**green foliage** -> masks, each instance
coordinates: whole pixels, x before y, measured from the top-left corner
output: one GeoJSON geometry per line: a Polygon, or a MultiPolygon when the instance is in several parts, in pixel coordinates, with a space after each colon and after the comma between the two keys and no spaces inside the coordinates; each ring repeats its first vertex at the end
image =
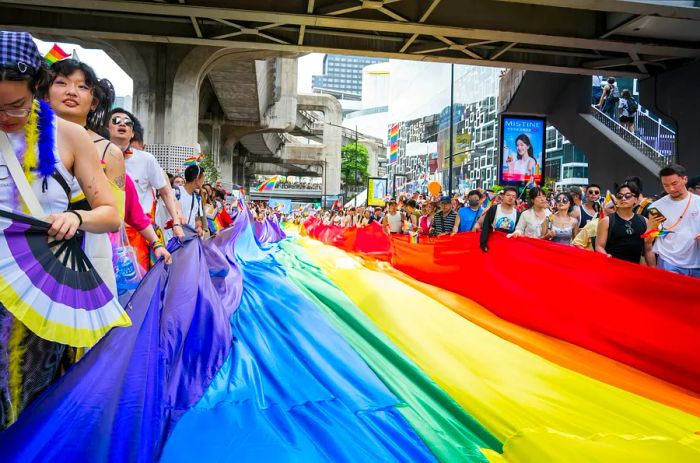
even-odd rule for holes
{"type": "Polygon", "coordinates": [[[204,169],[205,177],[205,182],[213,184],[217,180],[221,178],[221,175],[217,165],[215,164],[214,160],[214,156],[209,154],[204,154],[202,159],[199,165],[204,169]]]}
{"type": "Polygon", "coordinates": [[[341,180],[346,185],[362,185],[366,184],[366,180],[369,175],[368,168],[368,151],[364,145],[357,143],[357,152],[354,141],[342,147],[341,154],[341,180]]]}

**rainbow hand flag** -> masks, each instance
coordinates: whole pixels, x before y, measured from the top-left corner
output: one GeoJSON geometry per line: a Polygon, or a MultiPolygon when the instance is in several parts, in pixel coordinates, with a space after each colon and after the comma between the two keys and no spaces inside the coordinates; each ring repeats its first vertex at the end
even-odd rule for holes
{"type": "Polygon", "coordinates": [[[258,186],[257,189],[258,192],[269,191],[273,191],[276,185],[279,181],[280,179],[280,175],[276,175],[269,178],[258,186]]]}
{"type": "Polygon", "coordinates": [[[531,176],[528,182],[525,187],[526,189],[531,188],[537,187],[537,184],[535,180],[534,176],[531,176]]]}
{"type": "Polygon", "coordinates": [[[650,230],[646,232],[641,235],[641,238],[645,238],[649,237],[653,238],[662,237],[667,235],[671,233],[673,233],[673,231],[664,229],[653,229],[655,230],[650,230]]]}
{"type": "Polygon", "coordinates": [[[47,53],[44,58],[49,65],[51,65],[58,61],[66,59],[70,57],[71,55],[67,53],[63,50],[55,43],[52,48],[47,53]]]}
{"type": "Polygon", "coordinates": [[[183,163],[185,166],[198,165],[200,161],[204,158],[204,154],[200,153],[199,154],[187,157],[184,161],[183,163]]]}

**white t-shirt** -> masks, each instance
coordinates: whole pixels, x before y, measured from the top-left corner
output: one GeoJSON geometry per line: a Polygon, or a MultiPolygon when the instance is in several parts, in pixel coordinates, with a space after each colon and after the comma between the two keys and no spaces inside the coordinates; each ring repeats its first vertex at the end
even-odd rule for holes
{"type": "Polygon", "coordinates": [[[673,227],[672,232],[655,240],[653,249],[661,258],[675,266],[686,269],[700,268],[700,242],[694,238],[700,233],[700,197],[689,192],[690,204],[682,219],[677,225],[673,226],[678,220],[688,203],[688,197],[681,200],[674,201],[670,196],[666,196],[652,203],[651,207],[656,208],[667,218],[663,225],[667,228],[673,227]]]}
{"type": "Polygon", "coordinates": [[[544,209],[544,217],[541,219],[536,216],[534,209],[530,208],[522,213],[516,227],[516,230],[521,232],[524,236],[536,238],[540,238],[542,235],[542,230],[541,228],[543,223],[552,212],[548,209],[544,209]]]}
{"type": "Polygon", "coordinates": [[[190,195],[184,187],[176,187],[175,193],[180,203],[183,215],[185,220],[184,223],[189,225],[194,229],[196,225],[195,221],[196,217],[201,217],[203,214],[202,204],[200,196],[197,194],[190,195]]]}
{"type": "Polygon", "coordinates": [[[133,153],[125,162],[126,171],[134,182],[138,195],[140,204],[146,214],[150,214],[154,200],[154,195],[153,188],[157,190],[167,185],[166,179],[162,169],[153,155],[150,153],[132,148],[133,153]]]}

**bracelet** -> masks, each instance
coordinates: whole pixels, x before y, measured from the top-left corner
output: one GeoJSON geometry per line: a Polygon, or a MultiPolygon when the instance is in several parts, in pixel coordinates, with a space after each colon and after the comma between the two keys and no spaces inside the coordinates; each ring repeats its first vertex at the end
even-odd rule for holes
{"type": "Polygon", "coordinates": [[[176,227],[182,227],[182,224],[178,223],[177,224],[173,224],[172,226],[173,228],[176,227]]]}
{"type": "Polygon", "coordinates": [[[78,229],[83,223],[83,219],[82,217],[77,211],[73,210],[68,210],[67,213],[71,213],[78,217],[79,221],[78,229]]]}
{"type": "Polygon", "coordinates": [[[164,247],[164,244],[162,242],[158,241],[159,242],[153,243],[151,247],[153,251],[154,251],[159,248],[164,247]]]}

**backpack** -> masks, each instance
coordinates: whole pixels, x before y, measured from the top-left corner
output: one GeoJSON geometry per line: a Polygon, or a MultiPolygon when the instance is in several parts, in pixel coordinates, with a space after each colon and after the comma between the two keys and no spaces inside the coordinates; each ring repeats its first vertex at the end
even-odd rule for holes
{"type": "Polygon", "coordinates": [[[616,105],[618,104],[620,95],[618,87],[614,84],[607,84],[611,86],[611,88],[608,94],[606,97],[606,102],[609,102],[616,105]]]}
{"type": "Polygon", "coordinates": [[[631,97],[627,99],[627,110],[629,115],[631,116],[637,112],[639,106],[635,99],[631,97]]]}

